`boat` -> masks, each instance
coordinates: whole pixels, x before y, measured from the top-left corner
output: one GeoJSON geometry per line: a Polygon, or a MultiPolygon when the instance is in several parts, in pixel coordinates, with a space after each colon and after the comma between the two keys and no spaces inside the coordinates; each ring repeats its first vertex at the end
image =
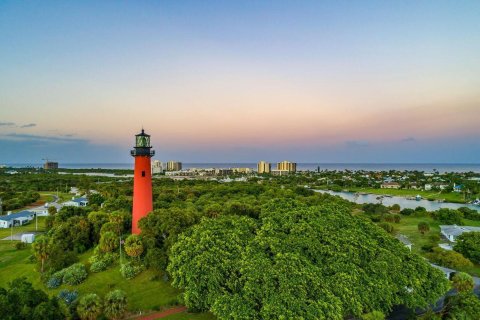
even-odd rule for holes
{"type": "Polygon", "coordinates": [[[476,200],[472,201],[473,206],[474,205],[476,205],[480,206],[480,199],[477,198],[476,200]]]}
{"type": "Polygon", "coordinates": [[[423,198],[419,195],[417,195],[415,198],[416,201],[419,201],[423,198]]]}

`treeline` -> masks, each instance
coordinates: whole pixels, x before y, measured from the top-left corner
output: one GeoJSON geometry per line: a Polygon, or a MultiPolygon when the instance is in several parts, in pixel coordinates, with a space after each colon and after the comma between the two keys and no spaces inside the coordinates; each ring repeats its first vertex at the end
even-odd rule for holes
{"type": "Polygon", "coordinates": [[[2,201],[2,208],[5,215],[5,211],[14,210],[24,207],[35,202],[40,199],[40,195],[38,192],[30,191],[18,192],[8,190],[0,192],[0,198],[2,201]]]}

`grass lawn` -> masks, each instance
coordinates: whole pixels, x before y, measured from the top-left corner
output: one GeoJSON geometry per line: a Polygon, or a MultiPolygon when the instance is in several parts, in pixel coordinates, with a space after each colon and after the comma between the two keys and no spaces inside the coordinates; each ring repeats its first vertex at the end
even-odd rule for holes
{"type": "MultiPolygon", "coordinates": [[[[440,231],[439,222],[429,217],[407,216],[402,216],[401,222],[397,224],[396,223],[392,223],[397,234],[401,234],[407,236],[412,243],[412,251],[425,257],[425,252],[422,251],[421,247],[431,242],[429,239],[429,235],[436,234],[440,235],[440,231]],[[423,235],[418,231],[418,222],[427,222],[431,230],[423,235]]],[[[467,267],[459,269],[459,271],[463,271],[475,276],[480,276],[480,265],[477,264],[472,267],[467,267]]],[[[464,219],[464,225],[473,226],[480,226],[480,221],[476,221],[464,219]]],[[[439,243],[447,243],[446,239],[441,239],[439,243]]]]}
{"type": "MultiPolygon", "coordinates": [[[[36,226],[35,219],[34,219],[27,224],[22,226],[17,226],[13,227],[13,234],[19,233],[22,232],[32,232],[36,231],[41,232],[45,231],[45,221],[46,217],[38,217],[38,230],[36,230],[36,226]]],[[[0,239],[2,239],[10,236],[12,231],[11,232],[11,228],[5,229],[1,228],[3,229],[0,229],[0,239]]]]}
{"type": "Polygon", "coordinates": [[[463,194],[454,192],[445,193],[441,193],[436,191],[427,191],[411,189],[400,189],[362,188],[349,188],[348,191],[355,192],[363,192],[382,195],[387,195],[407,197],[414,197],[418,195],[422,196],[424,199],[443,200],[448,202],[465,203],[463,198],[463,194]]]}
{"type": "MultiPolygon", "coordinates": [[[[132,280],[126,280],[120,274],[118,264],[105,271],[98,273],[89,273],[88,277],[85,282],[77,286],[73,286],[63,285],[56,289],[49,289],[44,286],[40,279],[40,275],[36,270],[36,264],[28,261],[31,254],[31,247],[29,244],[26,250],[16,250],[10,241],[0,241],[0,286],[6,286],[7,283],[18,277],[26,277],[34,286],[43,290],[51,295],[56,295],[61,289],[77,290],[80,296],[87,293],[96,293],[103,297],[108,292],[115,289],[120,289],[126,292],[129,302],[129,311],[134,312],[140,310],[160,310],[176,304],[178,295],[180,291],[170,286],[170,284],[163,281],[161,276],[151,270],[146,270],[132,280]],[[152,280],[154,278],[159,280],[152,280]]],[[[85,263],[92,251],[90,251],[80,256],[80,261],[85,263]]]]}
{"type": "Polygon", "coordinates": [[[179,313],[162,318],[162,319],[171,320],[212,320],[217,318],[212,314],[210,313],[195,313],[181,312],[183,313],[179,313]]]}

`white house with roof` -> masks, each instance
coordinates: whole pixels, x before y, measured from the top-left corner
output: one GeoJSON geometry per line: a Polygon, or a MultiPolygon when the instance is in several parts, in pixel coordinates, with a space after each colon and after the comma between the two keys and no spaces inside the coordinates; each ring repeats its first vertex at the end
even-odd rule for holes
{"type": "Polygon", "coordinates": [[[20,211],[22,212],[7,214],[9,215],[0,216],[0,228],[9,228],[13,225],[14,226],[18,226],[26,224],[30,221],[34,219],[36,213],[31,211],[20,211]]]}
{"type": "Polygon", "coordinates": [[[63,203],[64,206],[71,206],[80,207],[84,207],[88,205],[88,199],[84,197],[77,198],[73,197],[72,200],[66,201],[68,202],[63,203]]]}
{"type": "Polygon", "coordinates": [[[466,232],[480,232],[480,227],[467,226],[447,225],[440,225],[441,233],[443,235],[451,242],[455,242],[457,237],[466,232]]]}

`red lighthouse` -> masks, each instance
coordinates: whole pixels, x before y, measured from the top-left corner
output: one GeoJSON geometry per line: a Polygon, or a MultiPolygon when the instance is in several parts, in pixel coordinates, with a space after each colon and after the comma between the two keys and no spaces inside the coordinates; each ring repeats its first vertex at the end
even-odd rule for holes
{"type": "Polygon", "coordinates": [[[144,217],[153,210],[152,199],[151,163],[150,159],[155,153],[150,144],[150,135],[146,134],[142,128],[141,133],[136,135],[136,143],[133,151],[131,149],[131,156],[135,157],[134,178],[133,203],[132,224],[132,234],[139,234],[141,231],[138,225],[140,219],[144,217]]]}

